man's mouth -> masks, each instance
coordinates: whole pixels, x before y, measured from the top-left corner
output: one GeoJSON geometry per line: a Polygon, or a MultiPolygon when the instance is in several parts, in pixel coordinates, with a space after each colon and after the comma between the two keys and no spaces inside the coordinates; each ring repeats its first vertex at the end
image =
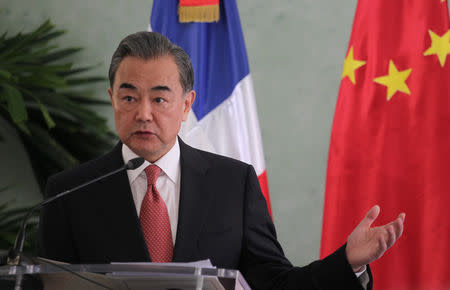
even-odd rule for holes
{"type": "Polygon", "coordinates": [[[154,135],[155,135],[155,133],[151,131],[143,130],[137,130],[139,131],[135,131],[134,134],[135,135],[144,137],[148,137],[154,135]]]}

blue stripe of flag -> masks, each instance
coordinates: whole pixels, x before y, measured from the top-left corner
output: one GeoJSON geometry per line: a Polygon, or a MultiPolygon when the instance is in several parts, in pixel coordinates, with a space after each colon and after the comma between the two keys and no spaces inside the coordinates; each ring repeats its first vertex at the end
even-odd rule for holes
{"type": "Polygon", "coordinates": [[[249,69],[245,45],[241,28],[239,16],[235,0],[226,0],[220,1],[220,20],[216,23],[179,23],[177,14],[178,0],[154,0],[151,17],[151,25],[152,31],[159,32],[184,49],[190,57],[194,68],[194,86],[197,96],[192,108],[198,121],[230,96],[235,86],[249,73],[249,69]]]}

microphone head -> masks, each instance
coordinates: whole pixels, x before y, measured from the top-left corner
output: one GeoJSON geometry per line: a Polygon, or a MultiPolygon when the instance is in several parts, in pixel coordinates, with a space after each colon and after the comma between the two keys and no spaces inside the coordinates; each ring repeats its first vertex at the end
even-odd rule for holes
{"type": "Polygon", "coordinates": [[[133,170],[141,166],[144,162],[145,161],[144,158],[140,157],[139,157],[132,159],[128,161],[125,165],[125,169],[128,170],[133,170]]]}

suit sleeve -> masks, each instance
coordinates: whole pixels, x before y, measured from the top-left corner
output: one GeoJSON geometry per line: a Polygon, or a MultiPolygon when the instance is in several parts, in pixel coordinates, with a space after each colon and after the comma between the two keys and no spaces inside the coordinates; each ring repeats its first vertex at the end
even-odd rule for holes
{"type": "Polygon", "coordinates": [[[275,228],[267,209],[266,202],[261,192],[256,174],[252,166],[249,165],[246,183],[243,250],[241,255],[240,270],[252,288],[259,289],[363,289],[346,258],[345,245],[329,256],[322,260],[315,261],[305,267],[294,267],[284,255],[282,248],[277,240],[275,228]]]}
{"type": "MultiPolygon", "coordinates": [[[[59,199],[47,205],[43,208],[41,210],[38,235],[38,256],[54,260],[71,263],[78,263],[78,261],[71,234],[70,224],[65,212],[62,199],[59,199]]],[[[57,183],[54,177],[53,177],[48,180],[45,192],[46,197],[50,197],[59,193],[57,183]]]]}

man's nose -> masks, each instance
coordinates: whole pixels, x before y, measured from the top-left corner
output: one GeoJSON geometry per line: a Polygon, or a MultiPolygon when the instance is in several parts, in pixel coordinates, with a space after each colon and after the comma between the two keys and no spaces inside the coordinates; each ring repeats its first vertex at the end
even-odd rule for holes
{"type": "Polygon", "coordinates": [[[151,105],[150,102],[146,101],[143,102],[139,104],[138,103],[137,110],[136,119],[139,121],[145,121],[143,122],[152,121],[153,119],[153,110],[151,105]]]}

